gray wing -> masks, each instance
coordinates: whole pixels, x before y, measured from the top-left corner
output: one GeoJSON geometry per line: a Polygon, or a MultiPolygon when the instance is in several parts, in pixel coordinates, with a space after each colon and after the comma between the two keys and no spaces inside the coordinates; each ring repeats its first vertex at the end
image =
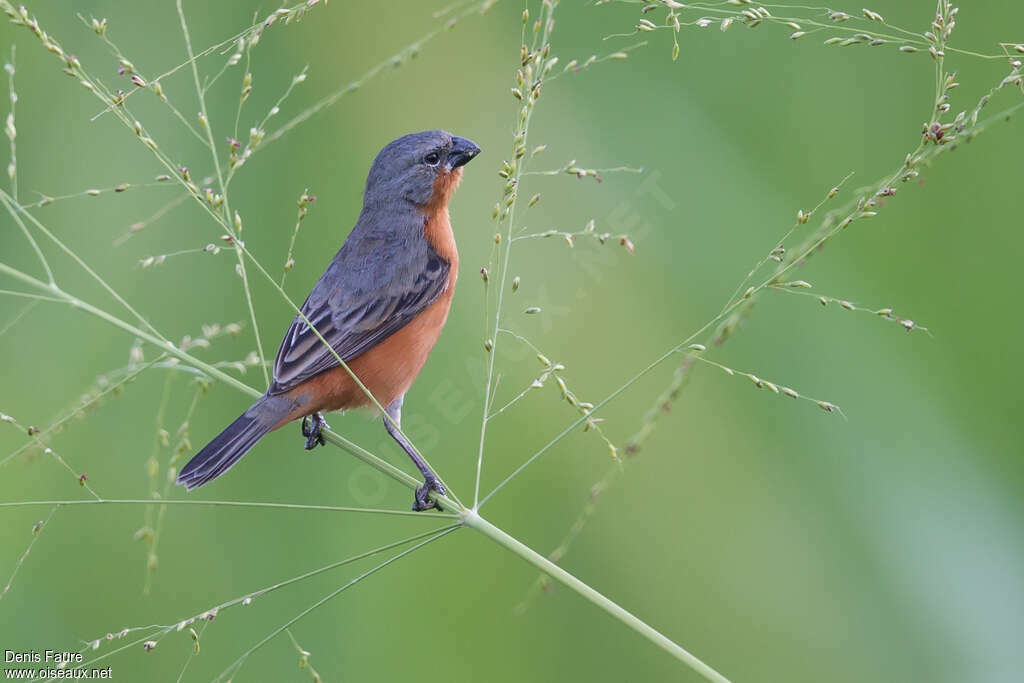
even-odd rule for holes
{"type": "MultiPolygon", "coordinates": [[[[450,264],[429,247],[409,251],[408,245],[391,245],[369,240],[344,245],[301,308],[301,312],[344,361],[349,362],[400,329],[435,301],[447,287],[450,264]]],[[[270,394],[283,393],[320,373],[339,365],[336,357],[300,316],[296,316],[277,353],[274,368],[274,381],[269,390],[270,394]]]]}

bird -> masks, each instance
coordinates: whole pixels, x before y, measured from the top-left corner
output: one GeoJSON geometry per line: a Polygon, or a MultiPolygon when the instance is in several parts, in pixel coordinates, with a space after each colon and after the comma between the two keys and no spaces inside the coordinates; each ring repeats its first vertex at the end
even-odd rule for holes
{"type": "Polygon", "coordinates": [[[301,417],[306,450],[324,444],[325,413],[376,406],[338,360],[338,356],[371,393],[386,414],[383,418],[385,429],[411,459],[424,477],[424,485],[416,488],[413,510],[441,509],[430,493],[446,494],[445,486],[400,431],[404,396],[423,367],[447,320],[458,274],[459,259],[447,205],[462,179],[463,167],[481,152],[476,143],[439,129],[407,134],[388,143],[377,155],[367,175],[361,212],[355,225],[301,307],[281,343],[273,365],[273,379],[264,395],[195,455],[179,472],[175,481],[190,491],[226,473],[265,435],[301,417]]]}

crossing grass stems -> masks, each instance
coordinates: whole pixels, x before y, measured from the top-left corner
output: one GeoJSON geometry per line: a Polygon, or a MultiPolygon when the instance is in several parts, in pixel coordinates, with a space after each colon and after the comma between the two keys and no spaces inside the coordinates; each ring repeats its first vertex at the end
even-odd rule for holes
{"type": "MultiPolygon", "coordinates": [[[[490,320],[483,343],[487,369],[471,505],[464,504],[454,492],[438,497],[445,511],[425,514],[398,510],[239,501],[179,500],[168,498],[178,459],[189,450],[188,422],[211,381],[222,382],[251,397],[262,392],[239,379],[248,367],[258,367],[266,382],[268,371],[249,276],[261,278],[296,311],[282,285],[244,245],[242,211],[230,208],[230,180],[261,150],[391,67],[405,66],[429,42],[488,11],[497,1],[456,3],[434,14],[438,26],[362,75],[270,131],[292,91],[306,80],[306,69],[297,74],[269,112],[239,141],[239,123],[253,84],[249,59],[265,31],[300,21],[310,11],[324,11],[317,0],[279,9],[212,47],[195,51],[182,1],[176,3],[188,59],[157,77],[144,74],[115,45],[106,19],[82,19],[104,43],[135,87],[131,92],[110,89],[40,26],[28,9],[0,0],[0,7],[14,25],[24,27],[59,60],[64,73],[100,100],[103,116],[113,116],[166,170],[154,183],[129,184],[24,203],[18,194],[15,65],[13,49],[8,67],[11,107],[5,129],[10,142],[9,191],[0,191],[0,203],[33,251],[43,278],[0,260],[0,273],[24,289],[0,290],[0,294],[28,302],[0,331],[4,335],[37,305],[68,306],[111,324],[135,339],[129,366],[103,375],[95,390],[51,426],[41,430],[0,412],[0,421],[29,434],[28,444],[0,460],[0,466],[33,447],[56,458],[93,497],[76,500],[0,502],[0,508],[44,508],[48,515],[37,525],[0,598],[5,596],[42,531],[67,508],[89,506],[142,506],[145,520],[139,534],[147,543],[146,590],[156,569],[160,530],[167,511],[176,505],[301,510],[323,514],[402,516],[432,523],[432,528],[320,567],[169,623],[127,628],[88,641],[82,650],[89,668],[130,648],[155,649],[162,639],[188,633],[195,647],[178,674],[182,681],[209,623],[222,613],[311,578],[375,556],[385,558],[289,618],[239,655],[214,681],[228,680],[265,644],[286,633],[315,682],[320,676],[289,629],[306,615],[387,566],[456,531],[470,528],[536,567],[542,573],[526,600],[553,582],[563,585],[712,682],[728,679],[669,638],[558,565],[596,508],[599,494],[620,477],[697,365],[714,368],[782,398],[803,399],[827,413],[841,413],[838,405],[707,357],[739,330],[757,298],[774,293],[799,294],[826,307],[869,314],[913,332],[927,329],[887,308],[872,308],[818,293],[809,283],[792,278],[792,271],[856,223],[876,217],[901,185],[939,158],[1024,106],[1019,101],[984,119],[981,112],[1002,89],[1021,89],[1021,44],[1001,43],[1001,54],[985,55],[948,45],[958,10],[945,0],[939,0],[930,30],[920,33],[889,25],[878,12],[822,12],[801,6],[772,6],[773,12],[746,0],[684,5],[670,0],[635,3],[640,16],[629,35],[649,34],[648,39],[598,56],[562,60],[553,41],[558,0],[527,3],[519,27],[522,47],[513,70],[513,140],[500,174],[503,186],[492,216],[496,224],[490,261],[481,273],[490,320]],[[679,57],[678,36],[683,29],[701,30],[713,25],[724,31],[735,25],[785,29],[792,41],[820,32],[831,47],[896,45],[899,54],[920,53],[935,63],[935,94],[920,143],[876,183],[846,192],[846,178],[827,191],[812,209],[798,211],[793,225],[756,263],[715,317],[641,368],[599,402],[583,401],[539,345],[508,328],[506,295],[518,288],[519,280],[511,277],[513,259],[527,256],[534,237],[560,237],[570,248],[583,238],[634,249],[629,235],[598,234],[591,220],[582,231],[519,234],[517,216],[540,201],[540,193],[522,194],[524,184],[564,174],[585,178],[637,168],[586,169],[572,162],[549,172],[532,167],[545,145],[532,145],[532,119],[543,89],[564,76],[629,57],[630,50],[657,46],[661,35],[671,34],[671,59],[679,57]],[[32,212],[40,206],[153,184],[177,188],[177,196],[118,241],[151,224],[182,201],[200,205],[235,257],[235,268],[242,279],[248,323],[256,349],[245,361],[204,362],[195,354],[223,334],[242,334],[243,324],[214,325],[176,342],[155,327],[32,212]],[[149,497],[137,499],[107,499],[47,444],[74,417],[117,397],[140,373],[166,372],[160,405],[156,408],[156,435],[149,467],[149,497]],[[481,517],[480,509],[526,468],[579,428],[597,433],[614,459],[604,476],[591,489],[588,501],[558,547],[545,557],[481,517]],[[481,490],[489,423],[552,379],[577,416],[487,493],[481,490]],[[214,189],[202,189],[130,112],[131,99],[157,96],[176,120],[209,151],[214,189]],[[655,400],[637,432],[619,447],[601,430],[599,411],[641,378],[672,361],[678,362],[666,388],[655,400]],[[952,115],[951,92],[958,84],[945,63],[950,57],[1008,61],[1010,71],[972,108],[952,115]],[[497,400],[497,347],[502,344],[525,344],[544,366],[536,381],[509,401],[497,400]],[[210,121],[205,99],[207,91],[241,64],[244,71],[225,162],[217,138],[231,123],[210,121]],[[47,255],[49,249],[67,255],[118,304],[118,314],[63,289],[47,255]],[[165,93],[162,82],[181,70],[190,71],[200,110],[197,123],[187,119],[165,93]],[[193,379],[183,420],[172,436],[166,426],[173,376],[183,374],[193,379]],[[225,59],[204,86],[199,65],[225,59]],[[146,362],[144,348],[157,354],[146,362]]],[[[410,489],[419,481],[337,433],[329,432],[327,441],[410,489]]],[[[284,262],[287,273],[298,229],[312,198],[307,191],[299,201],[300,212],[284,262]]],[[[164,263],[167,254],[142,266],[164,263]]]]}

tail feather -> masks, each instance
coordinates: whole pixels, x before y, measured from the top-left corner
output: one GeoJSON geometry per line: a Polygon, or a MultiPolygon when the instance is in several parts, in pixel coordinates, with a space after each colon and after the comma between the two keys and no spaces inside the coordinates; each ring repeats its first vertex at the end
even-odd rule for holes
{"type": "Polygon", "coordinates": [[[185,465],[177,476],[176,483],[184,485],[187,490],[192,490],[222,475],[236,463],[264,436],[278,426],[289,412],[280,402],[273,399],[263,398],[247,410],[201,450],[185,465]]]}

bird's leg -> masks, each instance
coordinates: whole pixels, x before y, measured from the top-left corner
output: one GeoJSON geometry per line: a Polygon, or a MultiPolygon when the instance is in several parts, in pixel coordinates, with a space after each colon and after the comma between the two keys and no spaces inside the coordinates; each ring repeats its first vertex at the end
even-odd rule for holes
{"type": "Polygon", "coordinates": [[[322,429],[329,429],[330,427],[320,412],[316,412],[311,415],[304,416],[301,424],[302,436],[307,437],[305,445],[305,450],[313,450],[317,445],[325,445],[325,439],[322,433],[322,429]]]}
{"type": "Polygon", "coordinates": [[[386,413],[392,419],[383,418],[384,425],[390,436],[400,445],[423,475],[425,480],[424,485],[416,489],[414,503],[412,509],[416,511],[422,511],[430,509],[442,510],[441,506],[429,498],[430,491],[434,491],[442,495],[446,494],[446,489],[437,476],[430,469],[426,463],[416,452],[410,443],[399,431],[401,423],[401,411],[404,395],[394,400],[386,409],[386,413]]]}

